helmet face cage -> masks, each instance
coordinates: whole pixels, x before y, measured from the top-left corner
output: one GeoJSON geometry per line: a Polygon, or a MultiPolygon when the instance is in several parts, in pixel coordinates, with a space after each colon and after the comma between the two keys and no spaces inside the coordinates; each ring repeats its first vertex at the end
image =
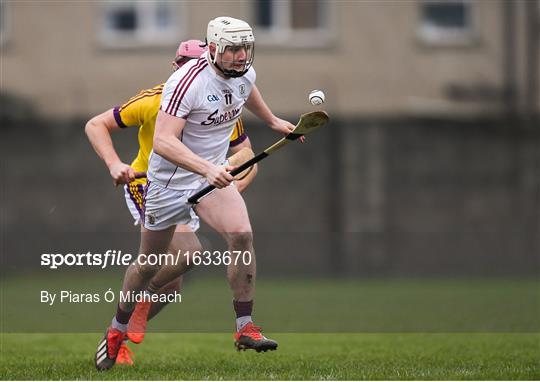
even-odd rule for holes
{"type": "Polygon", "coordinates": [[[237,44],[232,43],[229,41],[222,39],[216,45],[216,53],[215,57],[212,57],[212,62],[217,65],[216,62],[218,53],[222,55],[221,67],[218,67],[226,77],[242,77],[251,67],[254,60],[254,42],[248,42],[237,44]],[[223,61],[223,55],[228,47],[233,50],[233,57],[231,61],[223,61]],[[242,67],[240,70],[232,69],[225,69],[222,63],[229,63],[235,66],[241,63],[242,67]],[[245,58],[236,60],[238,55],[239,55],[241,50],[245,50],[245,58]]]}
{"type": "Polygon", "coordinates": [[[209,22],[207,30],[207,40],[208,44],[215,44],[216,51],[210,55],[211,61],[221,73],[227,77],[239,77],[245,74],[249,70],[253,63],[254,57],[254,42],[255,40],[252,29],[249,24],[242,20],[225,16],[214,18],[209,22]],[[221,59],[219,64],[216,62],[219,54],[221,59]],[[232,49],[232,55],[227,49],[232,49]],[[230,68],[225,70],[224,65],[230,68]]]}

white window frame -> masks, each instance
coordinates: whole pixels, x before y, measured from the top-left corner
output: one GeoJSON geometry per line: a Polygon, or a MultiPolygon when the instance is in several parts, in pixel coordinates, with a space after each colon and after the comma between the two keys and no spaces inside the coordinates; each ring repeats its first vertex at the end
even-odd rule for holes
{"type": "Polygon", "coordinates": [[[5,1],[1,1],[2,4],[0,9],[2,13],[1,18],[2,16],[2,25],[0,31],[0,46],[5,46],[9,41],[11,37],[11,8],[9,2],[5,1]]]}
{"type": "MultiPolygon", "coordinates": [[[[336,2],[332,1],[322,1],[318,3],[323,7],[321,15],[326,18],[322,26],[310,29],[293,29],[291,23],[291,3],[296,0],[276,0],[271,4],[272,19],[274,22],[269,28],[258,26],[254,16],[254,26],[257,45],[286,47],[295,48],[314,48],[325,47],[335,42],[337,33],[336,22],[337,11],[336,10],[336,2]]],[[[253,6],[253,14],[256,14],[255,3],[253,6]]]]}
{"type": "Polygon", "coordinates": [[[477,27],[477,10],[472,0],[420,0],[419,4],[417,36],[422,43],[434,46],[462,46],[471,45],[477,42],[478,38],[477,27]],[[425,24],[423,19],[422,6],[430,3],[434,4],[447,3],[452,3],[463,4],[465,8],[465,28],[451,28],[431,26],[425,24]]]}
{"type": "Polygon", "coordinates": [[[186,2],[177,2],[163,1],[162,4],[170,8],[169,12],[172,17],[171,26],[164,30],[160,30],[155,22],[158,8],[157,9],[158,2],[154,1],[142,1],[130,0],[128,1],[109,1],[102,4],[102,12],[100,30],[98,35],[98,39],[101,46],[107,48],[135,48],[153,46],[169,46],[172,44],[177,44],[182,37],[185,36],[187,29],[187,18],[183,15],[187,15],[186,2]],[[119,31],[109,27],[107,24],[108,13],[116,9],[130,6],[134,7],[140,25],[135,29],[133,33],[119,31]]]}

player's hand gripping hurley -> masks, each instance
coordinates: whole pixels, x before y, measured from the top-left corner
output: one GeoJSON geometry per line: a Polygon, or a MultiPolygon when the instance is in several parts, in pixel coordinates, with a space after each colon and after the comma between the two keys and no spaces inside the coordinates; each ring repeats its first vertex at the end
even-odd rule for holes
{"type": "MultiPolygon", "coordinates": [[[[300,119],[294,130],[283,138],[254,157],[239,166],[230,172],[232,176],[236,175],[247,169],[289,143],[311,132],[324,125],[328,122],[329,118],[328,114],[323,111],[316,111],[301,115],[300,119]]],[[[216,188],[215,186],[209,185],[189,198],[188,203],[197,204],[201,198],[205,196],[216,188]]]]}

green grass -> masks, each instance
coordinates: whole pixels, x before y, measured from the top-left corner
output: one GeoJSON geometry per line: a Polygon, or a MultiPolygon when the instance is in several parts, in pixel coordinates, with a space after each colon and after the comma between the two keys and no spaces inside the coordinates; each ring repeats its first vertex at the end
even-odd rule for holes
{"type": "Polygon", "coordinates": [[[0,343],[0,379],[54,379],[203,380],[207,379],[244,380],[367,380],[372,379],[397,380],[424,379],[445,380],[523,380],[540,379],[540,287],[537,279],[337,279],[267,279],[262,277],[258,280],[254,318],[270,336],[279,342],[279,351],[266,353],[236,352],[233,347],[231,330],[234,324],[230,292],[224,277],[198,277],[192,274],[184,287],[182,303],[170,305],[148,326],[149,332],[143,344],[134,346],[136,366],[132,367],[116,367],[108,373],[98,373],[93,367],[93,355],[97,344],[115,309],[115,303],[57,304],[50,306],[39,302],[40,290],[96,293],[121,286],[122,272],[58,273],[53,278],[48,274],[14,275],[1,280],[0,343]]]}
{"type": "Polygon", "coordinates": [[[374,379],[397,380],[423,379],[446,380],[528,380],[540,378],[540,334],[346,334],[297,334],[289,333],[272,335],[280,344],[278,351],[265,353],[238,352],[233,349],[231,334],[198,334],[176,333],[149,334],[142,344],[133,346],[136,365],[132,367],[117,366],[108,372],[100,373],[94,370],[92,356],[101,334],[2,334],[0,374],[2,379],[28,380],[74,379],[185,380],[261,380],[370,380],[374,379]]]}
{"type": "MultiPolygon", "coordinates": [[[[255,306],[255,319],[269,332],[313,333],[358,332],[366,333],[443,332],[540,332],[540,281],[533,279],[352,279],[278,279],[261,277],[257,282],[255,306]]],[[[1,280],[1,297],[0,328],[2,332],[14,333],[101,332],[115,310],[117,302],[83,303],[56,303],[52,306],[40,302],[40,290],[57,292],[68,289],[74,293],[97,293],[101,295],[110,288],[117,293],[122,283],[122,273],[90,272],[56,272],[52,278],[50,273],[14,276],[1,280]]],[[[182,293],[182,302],[171,305],[151,323],[150,330],[166,332],[209,333],[230,332],[233,316],[230,291],[225,276],[203,277],[195,272],[189,275],[182,293]]]]}

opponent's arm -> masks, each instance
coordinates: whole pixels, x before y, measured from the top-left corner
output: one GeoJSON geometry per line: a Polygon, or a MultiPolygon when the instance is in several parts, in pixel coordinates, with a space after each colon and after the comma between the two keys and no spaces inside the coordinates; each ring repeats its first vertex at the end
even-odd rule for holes
{"type": "Polygon", "coordinates": [[[154,151],[161,156],[173,163],[185,169],[204,176],[210,184],[218,188],[222,188],[227,186],[233,181],[233,177],[226,171],[232,170],[233,166],[217,166],[205,160],[194,153],[178,139],[185,126],[186,120],[182,118],[176,117],[160,110],[157,117],[155,128],[153,143],[154,151]]]}
{"type": "MultiPolygon", "coordinates": [[[[252,170],[243,178],[239,180],[235,180],[234,182],[239,192],[243,192],[252,182],[256,176],[258,169],[258,165],[254,163],[252,170]]],[[[240,151],[241,149],[246,148],[252,149],[252,146],[248,136],[244,141],[237,145],[232,147],[230,147],[230,151],[233,155],[240,151]]]]}
{"type": "Polygon", "coordinates": [[[123,183],[129,183],[135,179],[135,172],[130,166],[122,162],[114,148],[110,132],[115,131],[120,129],[114,117],[113,109],[110,109],[105,112],[94,117],[88,121],[85,127],[85,132],[94,149],[100,158],[104,161],[108,168],[115,185],[123,183]]]}

